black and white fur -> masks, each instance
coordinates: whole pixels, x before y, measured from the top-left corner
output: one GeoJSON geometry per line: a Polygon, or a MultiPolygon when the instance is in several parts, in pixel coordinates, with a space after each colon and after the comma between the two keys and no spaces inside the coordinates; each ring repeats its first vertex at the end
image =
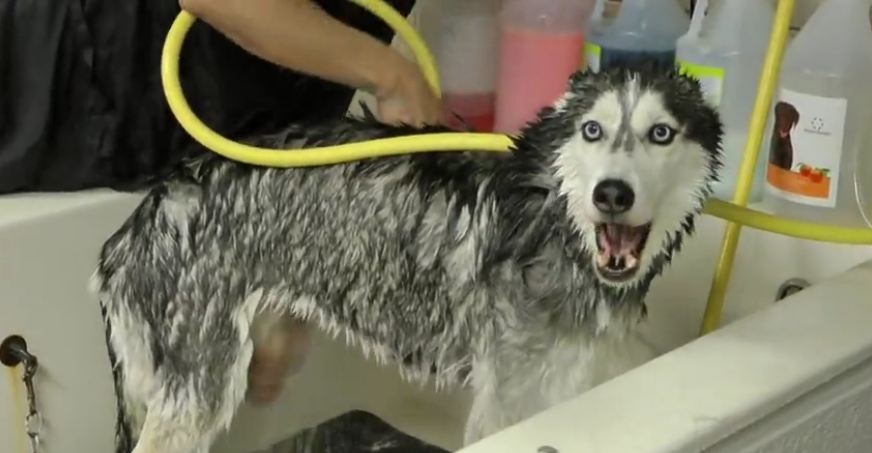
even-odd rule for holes
{"type": "MultiPolygon", "coordinates": [[[[574,74],[565,95],[519,134],[511,153],[427,153],[312,168],[272,169],[239,164],[210,153],[191,161],[152,190],[122,227],[104,245],[93,283],[104,312],[119,401],[118,450],[140,453],[206,452],[217,434],[229,424],[246,391],[246,373],[253,347],[250,329],[256,319],[290,315],[345,339],[380,361],[396,363],[405,377],[415,380],[434,379],[438,386],[462,383],[471,386],[474,397],[464,442],[475,441],[588,389],[598,346],[619,337],[645,316],[643,299],[653,278],[662,272],[693,227],[719,167],[721,125],[717,113],[703,101],[698,83],[675,72],[651,69],[574,74]],[[650,221],[650,230],[636,273],[615,280],[597,265],[599,225],[606,222],[636,226],[650,221]],[[624,181],[636,194],[631,210],[604,215],[593,200],[594,187],[606,179],[624,181]],[[665,142],[664,124],[675,135],[665,142]]],[[[291,127],[284,133],[254,141],[270,147],[312,147],[418,132],[352,118],[314,128],[291,127]]]]}

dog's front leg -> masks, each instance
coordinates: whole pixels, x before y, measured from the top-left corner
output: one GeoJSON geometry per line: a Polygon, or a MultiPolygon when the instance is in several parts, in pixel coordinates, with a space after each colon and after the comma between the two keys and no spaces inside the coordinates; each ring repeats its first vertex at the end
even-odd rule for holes
{"type": "Polygon", "coordinates": [[[501,430],[504,424],[502,414],[500,402],[495,392],[486,391],[480,393],[476,391],[465,426],[463,441],[463,445],[468,446],[501,430]]]}
{"type": "Polygon", "coordinates": [[[595,376],[593,365],[594,350],[584,336],[557,337],[548,331],[529,328],[519,332],[503,332],[503,338],[491,347],[491,356],[487,359],[478,359],[474,362],[471,379],[474,397],[464,436],[464,444],[468,445],[523,421],[557,404],[573,398],[587,390],[593,385],[595,376]]]}
{"type": "Polygon", "coordinates": [[[519,420],[523,419],[525,413],[514,396],[515,392],[503,377],[505,370],[501,370],[498,365],[499,361],[492,357],[478,358],[474,361],[470,383],[473,390],[473,400],[465,427],[463,444],[469,445],[498,432],[519,420]]]}

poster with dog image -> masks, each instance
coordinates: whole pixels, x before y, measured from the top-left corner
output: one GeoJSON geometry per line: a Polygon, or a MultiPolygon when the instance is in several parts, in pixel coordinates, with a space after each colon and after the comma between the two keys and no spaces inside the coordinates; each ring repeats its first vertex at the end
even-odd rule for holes
{"type": "Polygon", "coordinates": [[[774,110],[774,119],[766,177],[768,190],[793,202],[822,207],[835,207],[842,152],[847,106],[847,99],[816,96],[782,89],[774,110]]]}

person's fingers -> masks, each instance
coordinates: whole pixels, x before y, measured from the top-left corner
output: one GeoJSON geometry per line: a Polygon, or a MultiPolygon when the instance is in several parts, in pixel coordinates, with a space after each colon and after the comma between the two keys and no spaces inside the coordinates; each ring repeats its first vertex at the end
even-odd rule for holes
{"type": "Polygon", "coordinates": [[[425,103],[427,101],[416,101],[406,102],[394,99],[382,101],[379,107],[378,116],[380,121],[386,124],[395,125],[400,125],[404,124],[419,128],[429,125],[440,124],[441,110],[425,103]]]}
{"type": "Polygon", "coordinates": [[[437,105],[438,106],[431,106],[425,114],[425,120],[426,124],[431,125],[435,125],[444,124],[444,116],[441,108],[437,105]]]}
{"type": "Polygon", "coordinates": [[[416,84],[416,90],[415,94],[418,119],[422,125],[434,125],[439,123],[442,109],[441,100],[435,95],[427,82],[420,76],[416,84]]]}
{"type": "Polygon", "coordinates": [[[397,67],[396,76],[384,89],[377,93],[378,104],[376,113],[379,120],[386,124],[397,125],[404,124],[419,128],[429,125],[441,124],[443,115],[441,101],[434,93],[418,67],[411,62],[400,58],[396,60],[397,67]]]}
{"type": "Polygon", "coordinates": [[[405,124],[414,125],[415,123],[415,117],[410,112],[408,107],[403,105],[400,99],[393,98],[382,100],[379,104],[377,115],[380,122],[390,125],[397,126],[405,124]]]}

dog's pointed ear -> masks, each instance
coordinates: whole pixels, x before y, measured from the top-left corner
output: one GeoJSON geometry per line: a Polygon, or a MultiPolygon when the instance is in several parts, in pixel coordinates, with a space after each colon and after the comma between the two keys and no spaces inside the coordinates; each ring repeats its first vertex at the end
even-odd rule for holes
{"type": "Polygon", "coordinates": [[[568,87],[570,91],[575,92],[580,92],[585,85],[589,84],[591,79],[596,74],[587,69],[575,71],[570,77],[568,87]]]}
{"type": "Polygon", "coordinates": [[[566,86],[566,90],[560,98],[553,105],[554,108],[544,112],[554,114],[566,108],[569,104],[588,91],[596,75],[586,69],[573,72],[570,76],[566,86]]]}

